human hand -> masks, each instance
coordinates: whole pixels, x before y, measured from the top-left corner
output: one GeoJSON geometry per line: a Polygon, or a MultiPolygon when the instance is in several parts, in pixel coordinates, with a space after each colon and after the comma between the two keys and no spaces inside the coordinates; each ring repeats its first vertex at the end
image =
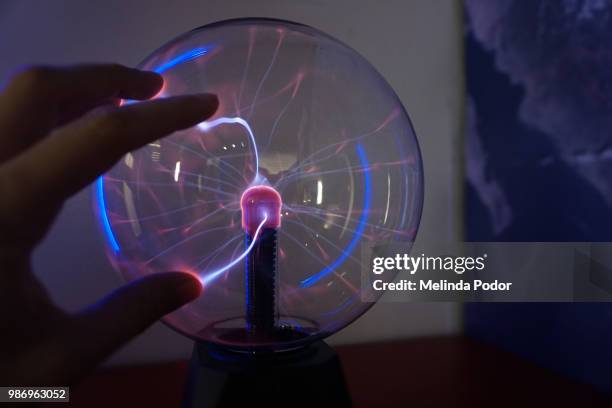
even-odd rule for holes
{"type": "Polygon", "coordinates": [[[199,281],[187,273],[173,272],[152,275],[131,283],[117,290],[96,304],[73,316],[55,306],[30,267],[31,252],[45,235],[66,199],[82,189],[109,168],[127,152],[179,130],[191,127],[213,115],[219,105],[216,96],[208,94],[178,96],[119,106],[120,99],[144,100],[153,97],[162,87],[163,79],[157,74],[115,65],[91,65],[66,68],[31,68],[15,75],[0,95],[0,384],[13,385],[62,386],[73,383],[115,350],[164,315],[199,296],[201,289],[199,281]]]}

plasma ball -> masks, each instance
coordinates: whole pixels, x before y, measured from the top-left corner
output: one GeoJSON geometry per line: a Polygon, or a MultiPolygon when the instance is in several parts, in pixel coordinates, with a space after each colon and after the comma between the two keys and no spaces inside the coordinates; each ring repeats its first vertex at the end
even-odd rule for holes
{"type": "Polygon", "coordinates": [[[266,218],[263,228],[271,228],[275,229],[281,226],[281,216],[282,200],[280,195],[274,188],[264,185],[257,185],[251,187],[244,191],[241,198],[240,203],[242,211],[242,227],[251,237],[266,218]]]}
{"type": "MultiPolygon", "coordinates": [[[[372,302],[361,302],[361,249],[387,242],[398,242],[408,255],[417,233],[423,201],[423,170],[419,146],[407,113],[393,90],[371,64],[350,47],[311,27],[274,19],[236,19],[197,28],[167,42],[139,64],[137,68],[162,74],[165,83],[154,99],[209,92],[219,95],[220,108],[213,116],[131,152],[96,182],[93,195],[96,214],[110,261],[126,281],[170,270],[186,272],[198,277],[204,290],[196,300],[164,317],[166,324],[195,339],[247,355],[295,350],[344,328],[371,307],[383,292],[373,294],[372,302]],[[364,111],[362,101],[377,101],[364,111]]],[[[124,99],[123,104],[139,103],[124,99]]],[[[390,280],[396,271],[388,271],[390,280]]]]}

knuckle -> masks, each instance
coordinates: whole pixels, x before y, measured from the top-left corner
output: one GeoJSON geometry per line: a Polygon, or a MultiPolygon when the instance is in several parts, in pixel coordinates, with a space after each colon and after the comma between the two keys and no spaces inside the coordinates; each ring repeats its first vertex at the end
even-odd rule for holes
{"type": "Polygon", "coordinates": [[[12,236],[14,240],[14,233],[18,230],[19,225],[23,225],[27,217],[27,213],[26,208],[21,197],[20,190],[27,189],[29,183],[28,178],[23,176],[17,172],[13,170],[12,166],[5,165],[1,168],[0,175],[0,197],[3,197],[0,201],[0,231],[2,235],[0,242],[4,241],[3,237],[12,236]]]}
{"type": "Polygon", "coordinates": [[[104,66],[105,69],[100,69],[99,71],[98,80],[100,87],[105,89],[107,93],[111,94],[111,96],[115,96],[114,94],[120,93],[117,87],[118,76],[118,72],[120,72],[121,66],[118,64],[111,63],[104,66]]]}
{"type": "Polygon", "coordinates": [[[109,75],[113,76],[114,75],[126,69],[123,65],[116,63],[109,63],[108,65],[108,69],[109,75]]]}
{"type": "Polygon", "coordinates": [[[45,66],[33,66],[27,68],[16,74],[12,82],[21,89],[28,91],[40,91],[51,87],[54,79],[55,70],[45,66]]]}
{"type": "Polygon", "coordinates": [[[27,183],[27,179],[25,180],[13,171],[13,166],[4,165],[0,170],[0,196],[3,198],[0,202],[0,218],[4,218],[5,215],[11,215],[14,211],[13,205],[17,200],[18,196],[17,192],[19,187],[24,185],[20,183],[27,183]],[[19,180],[19,184],[17,184],[16,180],[19,180]]]}

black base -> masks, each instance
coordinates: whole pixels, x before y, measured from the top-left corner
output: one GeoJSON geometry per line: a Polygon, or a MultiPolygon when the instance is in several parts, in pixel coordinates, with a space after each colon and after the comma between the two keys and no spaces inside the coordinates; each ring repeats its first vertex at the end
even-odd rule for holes
{"type": "Polygon", "coordinates": [[[189,377],[183,404],[184,408],[215,408],[251,406],[256,407],[351,407],[351,403],[338,357],[334,350],[321,340],[299,350],[276,353],[251,353],[229,352],[204,343],[196,343],[190,364],[189,377]]]}

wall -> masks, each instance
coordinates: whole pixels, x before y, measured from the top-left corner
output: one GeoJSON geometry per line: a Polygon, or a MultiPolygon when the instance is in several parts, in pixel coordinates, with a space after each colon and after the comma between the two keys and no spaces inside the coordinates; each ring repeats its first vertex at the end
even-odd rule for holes
{"type": "MultiPolygon", "coordinates": [[[[4,0],[0,5],[0,77],[3,81],[19,65],[36,63],[63,64],[87,61],[112,61],[134,65],[150,51],[180,33],[215,20],[247,16],[260,16],[290,19],[317,27],[354,47],[375,65],[399,94],[413,120],[424,156],[426,180],[425,210],[418,239],[427,242],[460,236],[459,218],[460,208],[458,152],[462,113],[461,4],[452,0],[374,1],[357,0],[261,1],[238,0],[188,1],[90,1],[68,0],[58,1],[4,0]]],[[[85,191],[68,201],[56,224],[35,255],[35,269],[58,303],[70,310],[75,310],[95,300],[119,285],[120,281],[106,260],[91,211],[90,192],[85,191]]],[[[460,326],[459,306],[450,304],[423,304],[383,303],[375,306],[361,319],[330,339],[333,344],[457,332],[460,326]]],[[[147,361],[186,357],[190,352],[191,342],[161,324],[157,324],[114,356],[110,362],[147,361]]]]}

